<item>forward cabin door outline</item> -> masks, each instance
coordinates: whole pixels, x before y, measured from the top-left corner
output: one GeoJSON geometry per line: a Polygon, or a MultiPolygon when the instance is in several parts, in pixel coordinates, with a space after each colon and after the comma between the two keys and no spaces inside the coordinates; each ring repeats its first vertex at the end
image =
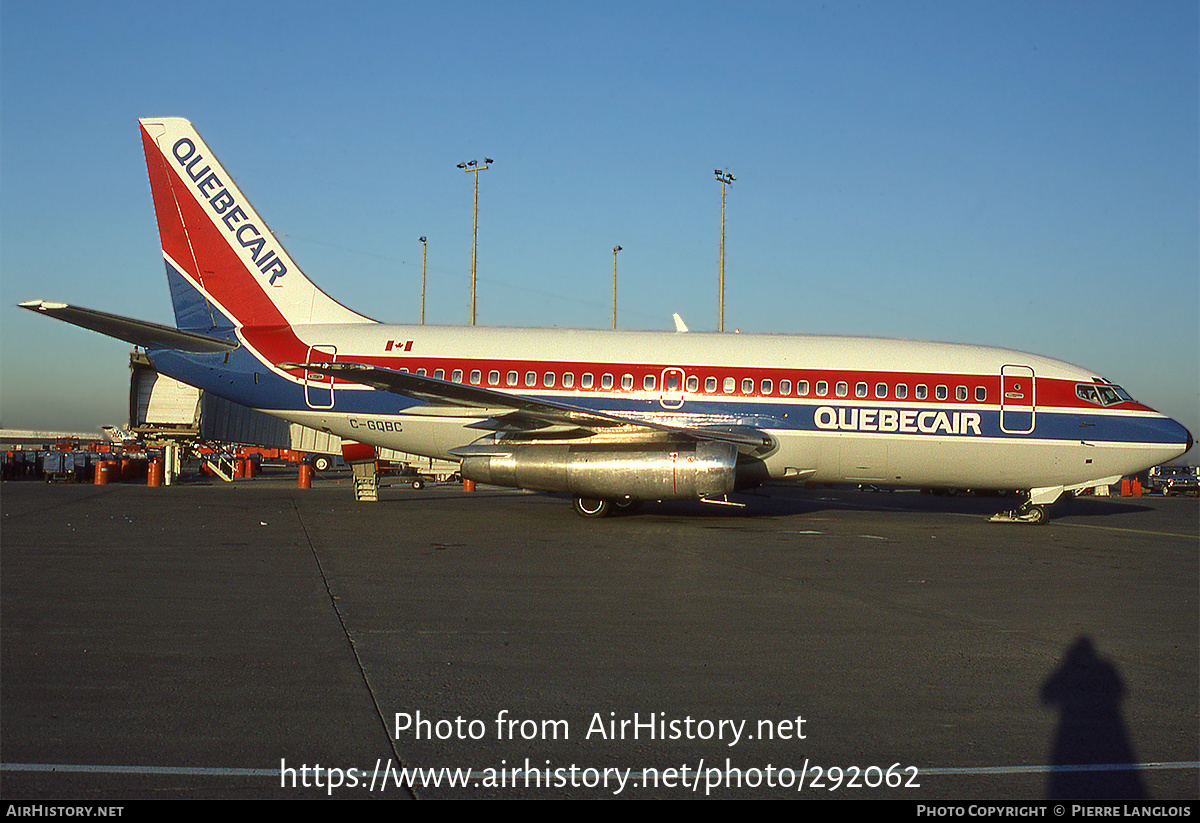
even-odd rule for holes
{"type": "Polygon", "coordinates": [[[1000,430],[1007,434],[1031,434],[1034,429],[1036,412],[1035,377],[1033,369],[1027,366],[1007,364],[1001,368],[1000,430]]]}

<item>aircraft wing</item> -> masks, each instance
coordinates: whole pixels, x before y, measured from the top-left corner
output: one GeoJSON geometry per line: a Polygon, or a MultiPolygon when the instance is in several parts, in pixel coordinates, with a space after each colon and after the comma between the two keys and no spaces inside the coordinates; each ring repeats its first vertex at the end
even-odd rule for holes
{"type": "Polygon", "coordinates": [[[561,402],[532,398],[380,367],[355,363],[318,362],[314,363],[282,363],[277,366],[285,370],[301,369],[359,383],[427,402],[434,405],[475,409],[498,421],[485,427],[514,431],[533,431],[544,426],[561,426],[596,431],[610,431],[623,427],[683,435],[693,439],[729,442],[746,451],[765,452],[774,447],[774,439],[764,431],[747,426],[679,427],[596,411],[561,402]]]}

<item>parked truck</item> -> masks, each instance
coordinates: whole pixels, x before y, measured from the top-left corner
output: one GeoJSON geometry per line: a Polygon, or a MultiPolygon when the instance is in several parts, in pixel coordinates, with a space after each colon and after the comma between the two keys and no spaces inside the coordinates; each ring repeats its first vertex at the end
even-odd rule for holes
{"type": "Polygon", "coordinates": [[[1200,496],[1200,477],[1197,473],[1197,467],[1172,465],[1151,467],[1148,472],[1146,486],[1147,491],[1160,493],[1164,496],[1185,495],[1200,496]]]}

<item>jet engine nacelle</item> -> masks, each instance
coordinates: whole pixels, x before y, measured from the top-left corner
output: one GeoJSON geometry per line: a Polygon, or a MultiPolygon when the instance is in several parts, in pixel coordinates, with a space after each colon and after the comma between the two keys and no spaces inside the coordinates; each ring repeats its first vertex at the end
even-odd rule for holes
{"type": "Polygon", "coordinates": [[[631,498],[652,500],[693,499],[724,495],[734,490],[738,452],[734,444],[711,441],[622,448],[609,444],[533,444],[515,445],[493,454],[463,457],[461,476],[476,482],[544,491],[563,492],[588,498],[605,499],[631,498]]]}

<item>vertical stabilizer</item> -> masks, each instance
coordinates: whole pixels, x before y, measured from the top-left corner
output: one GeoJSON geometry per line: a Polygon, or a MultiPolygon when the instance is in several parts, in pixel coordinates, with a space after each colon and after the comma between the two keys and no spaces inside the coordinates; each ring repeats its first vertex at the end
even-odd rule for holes
{"type": "Polygon", "coordinates": [[[346,308],[315,286],[298,268],[189,122],[182,118],[144,118],[140,121],[151,187],[178,327],[199,330],[228,328],[233,326],[271,326],[319,323],[366,323],[375,322],[346,308]]]}

